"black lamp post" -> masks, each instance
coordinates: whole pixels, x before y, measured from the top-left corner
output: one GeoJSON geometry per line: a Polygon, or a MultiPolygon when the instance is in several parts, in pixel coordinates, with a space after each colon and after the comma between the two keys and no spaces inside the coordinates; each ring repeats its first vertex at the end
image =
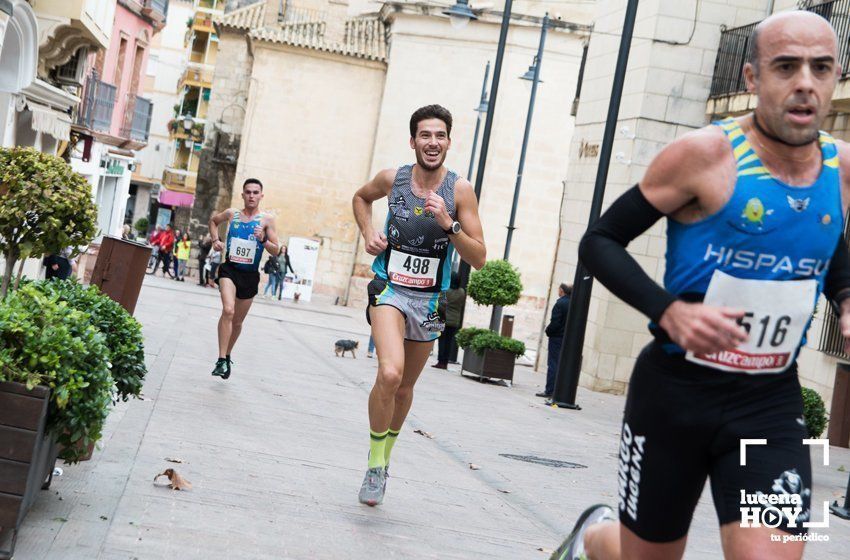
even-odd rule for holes
{"type": "MultiPolygon", "coordinates": [[[[592,278],[580,262],[577,266],[559,362],[554,392],[551,403],[563,408],[580,409],[575,400],[580,374],[584,339],[592,286],[592,278]]],[[[620,104],[638,3],[638,0],[628,0],[606,122],[588,224],[593,224],[600,216],[620,104]]]]}
{"type": "MultiPolygon", "coordinates": [[[[509,258],[520,192],[534,107],[541,66],[549,19],[547,12],[543,19],[538,50],[533,63],[528,70],[520,79],[531,80],[531,92],[520,156],[509,223],[503,259],[507,261],[509,258]]],[[[491,315],[490,329],[498,333],[501,320],[502,306],[494,306],[491,315]]]]}

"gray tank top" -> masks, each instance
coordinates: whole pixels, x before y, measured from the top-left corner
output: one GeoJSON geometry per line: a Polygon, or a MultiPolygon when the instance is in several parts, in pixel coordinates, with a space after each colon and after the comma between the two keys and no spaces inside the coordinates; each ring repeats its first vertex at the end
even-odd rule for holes
{"type": "MultiPolygon", "coordinates": [[[[450,286],[451,264],[454,248],[445,232],[431,213],[424,210],[425,200],[415,195],[411,187],[413,165],[407,165],[398,169],[389,198],[389,210],[385,232],[389,247],[375,259],[373,270],[377,275],[395,285],[420,291],[431,292],[445,291],[450,286]]],[[[454,189],[458,176],[449,170],[436,193],[444,199],[448,213],[456,220],[455,193],[454,189]]]]}

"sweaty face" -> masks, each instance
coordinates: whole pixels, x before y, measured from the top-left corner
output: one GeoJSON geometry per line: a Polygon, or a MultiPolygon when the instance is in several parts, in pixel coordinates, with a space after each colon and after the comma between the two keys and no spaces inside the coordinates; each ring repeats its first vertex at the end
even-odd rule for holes
{"type": "Polygon", "coordinates": [[[417,164],[426,170],[432,171],[438,169],[442,166],[451,142],[448,136],[446,124],[442,120],[434,118],[420,121],[417,126],[417,135],[410,140],[411,146],[415,151],[417,164]]]}
{"type": "Polygon", "coordinates": [[[250,183],[243,187],[242,197],[246,209],[254,209],[258,207],[260,201],[263,197],[263,193],[260,186],[252,183],[250,183]]]}
{"type": "Polygon", "coordinates": [[[778,137],[789,144],[801,146],[810,143],[818,138],[818,132],[830,109],[831,100],[840,70],[836,57],[836,45],[834,33],[824,19],[813,19],[807,15],[799,18],[785,17],[766,26],[759,35],[759,67],[757,72],[749,64],[745,71],[749,90],[757,94],[758,102],[757,113],[761,124],[778,137]]]}

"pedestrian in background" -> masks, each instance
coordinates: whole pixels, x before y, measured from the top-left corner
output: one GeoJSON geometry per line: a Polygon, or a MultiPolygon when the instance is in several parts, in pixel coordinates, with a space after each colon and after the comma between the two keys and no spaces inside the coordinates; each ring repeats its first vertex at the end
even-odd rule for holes
{"type": "Polygon", "coordinates": [[[277,291],[278,283],[281,279],[281,273],[280,263],[277,256],[270,255],[267,260],[262,271],[268,275],[268,280],[264,289],[263,298],[266,298],[269,291],[271,289],[272,299],[277,291]]]}
{"type": "Polygon", "coordinates": [[[207,258],[209,269],[207,277],[207,286],[214,288],[216,288],[215,281],[217,277],[218,269],[222,259],[222,253],[213,246],[210,251],[207,258]]]}
{"type": "Polygon", "coordinates": [[[43,263],[46,268],[45,278],[49,280],[52,279],[65,280],[69,278],[73,269],[72,249],[68,246],[57,253],[49,255],[43,259],[43,263]]]}
{"type": "Polygon", "coordinates": [[[188,233],[183,233],[181,240],[177,244],[176,252],[178,265],[177,268],[176,280],[181,282],[185,281],[184,278],[191,250],[191,241],[188,233]]]}
{"type": "Polygon", "coordinates": [[[459,287],[459,275],[452,272],[450,288],[446,292],[446,306],[445,329],[438,339],[438,361],[432,367],[439,369],[447,369],[452,346],[454,343],[454,338],[461,323],[461,315],[465,301],[466,293],[464,289],[459,287]]]}
{"type": "Polygon", "coordinates": [[[545,332],[548,338],[547,359],[547,377],[544,392],[537,392],[535,396],[549,398],[553,395],[558,362],[560,356],[566,321],[569,310],[572,286],[562,283],[558,290],[558,299],[553,307],[550,322],[547,326],[545,332]]]}
{"type": "Polygon", "coordinates": [[[167,275],[172,276],[170,270],[172,255],[175,243],[175,237],[173,229],[171,225],[167,224],[165,228],[157,238],[156,241],[158,248],[157,260],[154,265],[153,274],[155,275],[158,266],[162,263],[163,277],[167,275]]]}
{"type": "Polygon", "coordinates": [[[283,280],[287,274],[287,270],[295,276],[295,272],[292,266],[288,253],[288,249],[286,245],[283,245],[281,252],[278,258],[280,265],[280,271],[279,276],[280,280],[278,284],[278,299],[281,300],[284,286],[283,280]]]}
{"type": "Polygon", "coordinates": [[[212,247],[211,235],[206,234],[199,243],[198,261],[199,267],[199,275],[198,284],[201,286],[207,285],[208,277],[207,257],[212,247]]]}
{"type": "Polygon", "coordinates": [[[172,277],[177,280],[180,276],[179,275],[179,260],[176,254],[177,249],[177,245],[182,238],[182,233],[178,228],[175,232],[175,244],[173,257],[173,272],[172,277]]]}

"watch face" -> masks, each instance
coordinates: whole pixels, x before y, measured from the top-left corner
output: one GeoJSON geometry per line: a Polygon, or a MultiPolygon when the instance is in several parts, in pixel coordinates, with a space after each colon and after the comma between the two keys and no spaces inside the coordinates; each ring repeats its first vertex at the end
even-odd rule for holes
{"type": "Polygon", "coordinates": [[[456,221],[452,223],[451,229],[453,234],[459,234],[461,230],[461,226],[459,222],[456,221]]]}

